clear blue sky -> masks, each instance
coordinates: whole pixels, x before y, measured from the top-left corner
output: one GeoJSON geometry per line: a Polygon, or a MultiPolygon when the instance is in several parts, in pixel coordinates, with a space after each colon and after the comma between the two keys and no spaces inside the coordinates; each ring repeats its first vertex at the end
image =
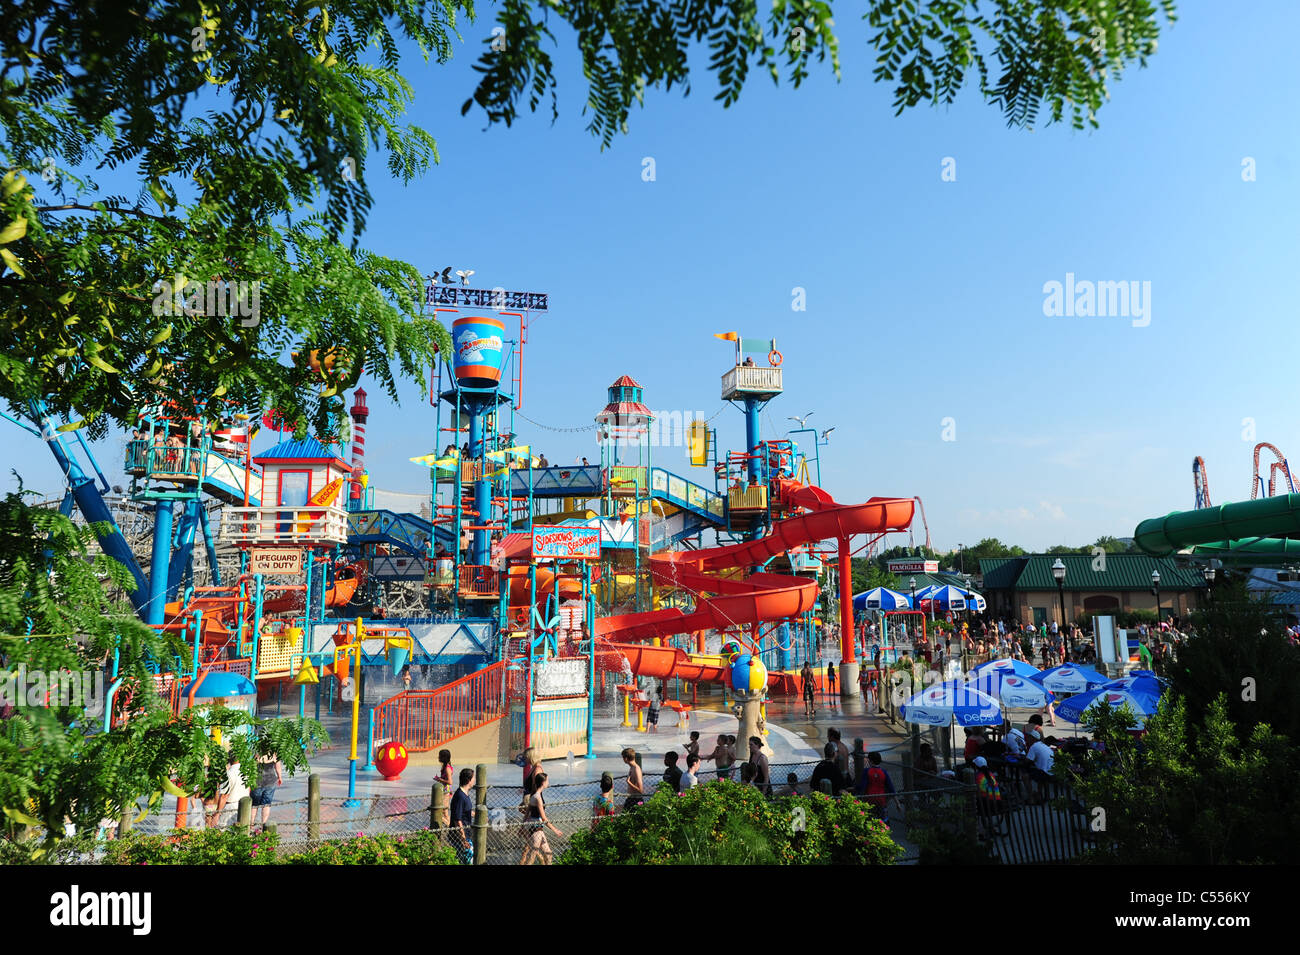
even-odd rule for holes
{"type": "MultiPolygon", "coordinates": [[[[939,549],[992,536],[1032,549],[1129,534],[1140,519],[1193,505],[1190,460],[1205,455],[1215,504],[1249,497],[1250,452],[1257,439],[1300,455],[1287,362],[1293,353],[1300,163],[1293,104],[1300,98],[1293,58],[1300,8],[1287,1],[1231,6],[1185,2],[1148,67],[1115,82],[1098,131],[1013,130],[971,91],[946,111],[925,108],[894,118],[888,89],[872,84],[864,25],[846,14],[840,23],[844,80],[819,70],[801,90],[778,89],[756,73],[738,105],[722,110],[711,75],[697,74],[693,95],[651,94],[623,137],[604,153],[582,127],[583,88],[569,45],[561,51],[560,120],[551,126],[548,112],[487,132],[480,114],[459,115],[491,7],[450,66],[408,63],[417,98],[412,117],[438,137],[442,164],[410,188],[378,178],[364,246],[432,269],[475,268],[474,286],[549,291],[552,311],[533,325],[527,352],[524,414],[556,429],[590,425],[610,382],[624,372],[639,379],[651,409],[715,412],[732,347],[711,337],[722,330],[779,340],[787,392],[768,407],[763,436],[778,436],[811,409],[809,424],[836,429],[823,453],[823,484],[840,500],[920,495],[939,549]],[[1069,272],[1078,280],[1151,282],[1151,324],[1137,329],[1128,318],[1046,317],[1043,286],[1069,272]],[[791,289],[806,288],[807,311],[791,311],[791,289]],[[941,181],[943,157],[956,159],[956,182],[941,181]],[[1255,160],[1257,181],[1242,182],[1243,157],[1255,160]],[[641,179],[646,156],[656,160],[656,181],[641,179]],[[947,417],[955,419],[955,441],[941,439],[947,417]]],[[[371,387],[367,460],[376,486],[409,492],[427,488],[427,474],[406,459],[434,447],[432,411],[412,385],[397,410],[371,387]]],[[[596,454],[593,434],[552,433],[523,422],[522,436],[556,463],[596,454]]],[[[5,426],[28,485],[56,491],[59,476],[31,438],[5,426]]],[[[729,407],[714,420],[723,449],[743,444],[742,415],[729,407]]],[[[693,477],[679,449],[655,457],[693,477]]]]}

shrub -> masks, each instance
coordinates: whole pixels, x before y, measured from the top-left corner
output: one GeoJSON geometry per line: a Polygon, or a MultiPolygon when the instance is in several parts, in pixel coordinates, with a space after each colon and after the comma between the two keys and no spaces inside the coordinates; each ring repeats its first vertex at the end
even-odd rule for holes
{"type": "Polygon", "coordinates": [[[891,864],[900,852],[884,824],[870,815],[865,805],[846,796],[835,800],[822,794],[769,800],[752,786],[721,780],[678,794],[664,786],[639,807],[604,818],[594,830],[575,833],[559,863],[583,865],[642,864],[738,865],[749,864],[891,864]]]}
{"type": "Polygon", "coordinates": [[[179,830],[167,835],[141,835],[132,833],[121,839],[104,843],[103,863],[117,865],[256,865],[275,864],[278,838],[273,831],[251,835],[238,828],[179,830]]]}
{"type": "Polygon", "coordinates": [[[429,830],[396,836],[384,834],[369,836],[360,834],[348,839],[328,841],[303,851],[284,856],[281,861],[290,865],[455,865],[459,863],[453,849],[441,843],[439,833],[429,830]]]}

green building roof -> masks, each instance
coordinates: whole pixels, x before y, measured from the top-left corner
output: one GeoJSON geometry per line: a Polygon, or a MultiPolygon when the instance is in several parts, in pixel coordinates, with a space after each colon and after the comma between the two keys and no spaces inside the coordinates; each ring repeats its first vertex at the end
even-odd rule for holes
{"type": "MultiPolygon", "coordinates": [[[[1103,591],[1148,590],[1151,586],[1151,572],[1158,569],[1160,575],[1160,590],[1165,591],[1203,589],[1206,581],[1198,570],[1178,565],[1170,558],[1155,558],[1139,554],[1105,554],[1103,566],[1100,556],[1082,555],[1059,555],[1066,568],[1065,587],[1071,590],[1096,590],[1103,591]]],[[[984,590],[1009,589],[1027,591],[1055,590],[1057,585],[1051,569],[1058,555],[1029,555],[1016,558],[980,559],[984,590]]]]}

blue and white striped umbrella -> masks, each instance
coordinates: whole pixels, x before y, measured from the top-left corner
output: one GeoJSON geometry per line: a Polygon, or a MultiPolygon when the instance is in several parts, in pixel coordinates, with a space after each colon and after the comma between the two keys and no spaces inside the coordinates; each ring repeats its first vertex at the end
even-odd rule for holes
{"type": "Polygon", "coordinates": [[[1054,701],[1054,695],[1032,679],[1040,672],[1036,668],[1022,661],[1008,659],[991,661],[972,669],[967,682],[1000,701],[1006,706],[1016,708],[1040,708],[1054,701]]]}
{"type": "Polygon", "coordinates": [[[929,725],[948,725],[953,721],[962,726],[999,726],[1003,720],[1001,704],[996,699],[972,685],[955,680],[935,685],[916,694],[900,707],[900,714],[905,722],[929,725]]]}
{"type": "Polygon", "coordinates": [[[879,587],[858,594],[853,597],[853,606],[855,610],[894,610],[911,609],[911,603],[908,596],[883,587],[879,587]]]}
{"type": "Polygon", "coordinates": [[[1137,718],[1136,729],[1145,729],[1145,720],[1156,712],[1164,687],[1163,682],[1150,670],[1137,670],[1118,680],[1111,681],[1094,690],[1074,696],[1057,707],[1056,714],[1069,722],[1079,724],[1087,722],[1089,710],[1104,700],[1113,710],[1128,705],[1137,718]]]}
{"type": "Polygon", "coordinates": [[[982,596],[972,591],[949,585],[943,585],[935,588],[925,596],[937,607],[956,612],[967,610],[983,613],[986,609],[986,602],[982,596]]]}
{"type": "Polygon", "coordinates": [[[1108,677],[1092,668],[1075,664],[1063,664],[1043,671],[1032,678],[1053,693],[1081,693],[1100,688],[1110,681],[1108,677]]]}

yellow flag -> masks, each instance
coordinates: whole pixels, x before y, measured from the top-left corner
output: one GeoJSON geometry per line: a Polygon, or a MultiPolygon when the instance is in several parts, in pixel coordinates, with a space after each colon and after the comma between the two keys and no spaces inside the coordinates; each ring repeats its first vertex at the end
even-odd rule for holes
{"type": "Polygon", "coordinates": [[[731,341],[739,341],[739,333],[735,332],[726,332],[724,333],[714,333],[714,337],[722,340],[731,341]]]}

